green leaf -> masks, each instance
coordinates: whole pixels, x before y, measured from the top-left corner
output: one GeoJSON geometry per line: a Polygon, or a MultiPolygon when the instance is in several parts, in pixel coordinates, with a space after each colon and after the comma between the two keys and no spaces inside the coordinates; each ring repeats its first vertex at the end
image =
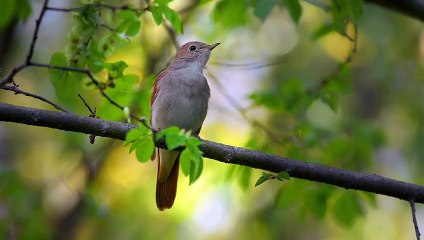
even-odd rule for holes
{"type": "Polygon", "coordinates": [[[190,168],[190,172],[189,183],[190,185],[194,183],[200,176],[203,168],[203,160],[201,156],[202,155],[192,155],[192,162],[190,168]]]}
{"type": "Polygon", "coordinates": [[[108,79],[110,80],[114,80],[123,77],[123,73],[124,71],[128,66],[124,61],[119,61],[117,62],[104,64],[105,68],[108,69],[108,79]]]}
{"type": "Polygon", "coordinates": [[[173,27],[178,33],[182,33],[183,31],[183,26],[180,17],[176,11],[166,6],[165,5],[162,9],[162,11],[167,20],[171,23],[173,27]]]}
{"type": "Polygon", "coordinates": [[[276,196],[276,206],[279,208],[292,208],[297,205],[301,204],[302,203],[298,200],[302,198],[303,193],[303,189],[305,189],[304,183],[294,182],[292,183],[283,185],[283,186],[276,196]]]}
{"type": "Polygon", "coordinates": [[[343,226],[348,227],[352,227],[357,218],[363,215],[364,213],[363,209],[361,205],[360,199],[357,193],[353,191],[346,190],[342,194],[336,201],[333,207],[333,213],[336,220],[343,226]]]}
{"type": "Polygon", "coordinates": [[[17,8],[16,15],[17,15],[19,19],[21,19],[25,20],[29,18],[31,14],[32,10],[31,5],[30,5],[28,0],[16,0],[17,2],[16,6],[17,8]]]}
{"type": "Polygon", "coordinates": [[[279,175],[276,176],[278,180],[282,181],[286,180],[290,180],[290,177],[288,172],[284,171],[281,172],[277,174],[279,175]]]}
{"type": "Polygon", "coordinates": [[[339,99],[336,94],[332,93],[324,93],[326,94],[322,94],[320,98],[325,103],[335,112],[337,112],[338,108],[338,99],[339,99]]]}
{"type": "Polygon", "coordinates": [[[186,141],[186,145],[188,148],[194,150],[192,149],[197,149],[198,151],[198,146],[202,144],[202,143],[198,138],[193,136],[189,136],[186,141]]]}
{"type": "Polygon", "coordinates": [[[141,162],[145,162],[149,160],[153,154],[155,148],[152,134],[151,130],[143,126],[139,126],[138,128],[135,128],[131,130],[126,134],[125,145],[131,144],[129,148],[130,153],[135,150],[137,159],[141,162]]]}
{"type": "MultiPolygon", "coordinates": [[[[77,96],[80,91],[81,87],[81,82],[76,79],[72,77],[76,75],[72,75],[68,72],[63,70],[58,69],[54,69],[50,68],[48,72],[49,72],[49,77],[52,83],[55,88],[58,99],[68,103],[76,101],[78,97],[77,96]]],[[[57,66],[67,66],[67,59],[64,53],[56,52],[51,57],[50,61],[50,65],[57,66]]]]}
{"type": "Polygon", "coordinates": [[[186,140],[186,136],[184,134],[179,128],[175,126],[172,126],[162,130],[158,133],[156,135],[156,139],[158,140],[165,136],[165,138],[166,144],[169,150],[172,150],[181,146],[185,145],[186,140]]]}
{"type": "Polygon", "coordinates": [[[166,128],[160,131],[156,134],[156,140],[158,140],[167,135],[167,134],[178,133],[180,132],[179,128],[175,126],[171,126],[171,127],[166,128]]]}
{"type": "Polygon", "coordinates": [[[363,12],[363,0],[350,0],[349,3],[349,16],[355,21],[357,21],[359,19],[363,12]]]}
{"type": "Polygon", "coordinates": [[[185,138],[183,135],[176,133],[169,133],[168,135],[167,133],[165,140],[166,140],[166,144],[169,150],[172,150],[177,148],[181,146],[185,143],[185,138]]]}
{"type": "Polygon", "coordinates": [[[250,184],[251,177],[252,173],[252,168],[243,166],[240,166],[241,170],[240,171],[239,183],[240,187],[244,190],[247,190],[250,184]]]}
{"type": "MultiPolygon", "coordinates": [[[[57,52],[53,54],[50,59],[50,64],[56,66],[67,66],[67,59],[65,54],[61,52],[57,52]]],[[[57,81],[65,75],[67,74],[67,72],[63,70],[50,68],[52,69],[49,69],[49,75],[51,80],[53,81],[57,81]]]]}
{"type": "Polygon", "coordinates": [[[257,1],[253,1],[254,14],[263,22],[264,22],[271,11],[275,5],[276,5],[281,1],[279,0],[255,0],[257,1]]]}
{"type": "Polygon", "coordinates": [[[132,21],[130,22],[126,31],[126,35],[131,36],[131,37],[136,35],[140,30],[141,26],[141,22],[138,20],[136,21],[132,21]]]}
{"type": "Polygon", "coordinates": [[[238,0],[221,0],[216,4],[212,14],[214,22],[225,28],[230,28],[235,27],[241,25],[245,23],[247,18],[247,11],[248,9],[244,1],[238,0]]]}
{"type": "Polygon", "coordinates": [[[138,16],[137,15],[134,11],[125,10],[121,11],[120,11],[118,15],[121,20],[122,18],[122,20],[118,25],[115,30],[120,33],[124,33],[128,36],[134,36],[139,32],[141,25],[141,23],[138,16]]]}
{"type": "Polygon", "coordinates": [[[334,27],[332,23],[324,23],[316,30],[315,31],[312,35],[312,39],[316,40],[334,31],[334,27]]]}
{"type": "Polygon", "coordinates": [[[0,0],[0,7],[1,11],[0,18],[0,30],[1,30],[8,26],[8,25],[13,19],[15,13],[15,9],[17,5],[17,4],[16,0],[0,0]]]}
{"type": "Polygon", "coordinates": [[[270,179],[276,178],[271,174],[270,174],[263,172],[261,177],[259,178],[255,184],[255,187],[260,185],[266,181],[270,179]]]}
{"type": "Polygon", "coordinates": [[[317,218],[322,219],[325,215],[327,211],[328,201],[329,198],[333,192],[333,189],[329,187],[322,186],[316,187],[318,186],[312,186],[307,190],[308,192],[308,196],[303,203],[302,207],[310,212],[317,218]]]}
{"type": "Polygon", "coordinates": [[[132,128],[126,135],[126,136],[125,140],[124,145],[130,144],[139,138],[141,138],[145,133],[146,132],[141,129],[143,128],[132,128]]]}
{"type": "Polygon", "coordinates": [[[291,16],[291,17],[296,24],[298,24],[302,13],[302,8],[299,2],[299,0],[283,0],[284,3],[288,9],[291,16]]]}
{"type": "Polygon", "coordinates": [[[160,25],[163,21],[163,15],[162,8],[157,6],[151,6],[149,9],[152,14],[154,20],[157,25],[160,25]]]}
{"type": "Polygon", "coordinates": [[[146,162],[150,160],[154,152],[155,145],[154,144],[153,137],[152,139],[151,135],[144,135],[142,138],[135,143],[136,145],[136,155],[137,159],[141,162],[146,162]]]}
{"type": "Polygon", "coordinates": [[[191,152],[187,149],[185,149],[181,152],[180,157],[180,164],[182,171],[185,176],[188,176],[190,174],[191,164],[191,157],[192,159],[191,152]]]}

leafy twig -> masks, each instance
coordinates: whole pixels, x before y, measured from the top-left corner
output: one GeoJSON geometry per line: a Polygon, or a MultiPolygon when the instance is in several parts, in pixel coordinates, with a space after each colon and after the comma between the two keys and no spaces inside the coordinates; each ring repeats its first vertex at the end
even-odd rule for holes
{"type": "Polygon", "coordinates": [[[331,79],[332,79],[337,76],[340,72],[341,65],[342,66],[351,63],[352,60],[357,51],[358,41],[359,36],[357,24],[352,21],[351,22],[353,25],[354,32],[353,33],[353,37],[346,34],[348,33],[341,35],[345,37],[353,43],[353,45],[350,51],[342,63],[337,66],[331,73],[322,79],[319,85],[319,87],[323,87],[329,83],[331,79]]]}

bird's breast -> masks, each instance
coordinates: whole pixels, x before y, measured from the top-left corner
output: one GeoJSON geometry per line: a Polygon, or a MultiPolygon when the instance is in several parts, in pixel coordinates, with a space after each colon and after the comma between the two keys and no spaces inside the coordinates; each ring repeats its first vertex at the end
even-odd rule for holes
{"type": "Polygon", "coordinates": [[[157,96],[152,108],[152,123],[153,127],[162,129],[171,126],[177,126],[182,129],[195,131],[200,128],[206,116],[210,91],[206,80],[202,74],[198,79],[173,79],[166,84],[161,85],[157,96]]]}

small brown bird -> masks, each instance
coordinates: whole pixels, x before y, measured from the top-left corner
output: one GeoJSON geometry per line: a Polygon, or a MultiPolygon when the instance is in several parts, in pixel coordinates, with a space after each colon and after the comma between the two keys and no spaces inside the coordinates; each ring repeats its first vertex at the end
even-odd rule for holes
{"type": "MultiPolygon", "coordinates": [[[[150,122],[152,127],[156,129],[163,129],[172,126],[176,126],[187,131],[190,130],[194,133],[199,134],[202,125],[207,113],[210,90],[207,80],[203,74],[203,70],[210,56],[211,51],[220,43],[210,45],[200,42],[190,42],[185,44],[179,49],[170,66],[159,74],[156,79],[153,86],[150,102],[151,110],[151,117],[150,122]]],[[[156,203],[159,210],[163,210],[171,208],[175,200],[179,169],[179,152],[166,150],[157,148],[155,151],[158,162],[158,170],[156,190],[156,203]]]]}

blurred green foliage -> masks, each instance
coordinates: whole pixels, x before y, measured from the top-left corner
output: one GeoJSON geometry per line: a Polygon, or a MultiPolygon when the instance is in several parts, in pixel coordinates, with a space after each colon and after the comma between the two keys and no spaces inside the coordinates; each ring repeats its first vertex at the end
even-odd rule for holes
{"type": "Polygon", "coordinates": [[[28,19],[31,14],[31,6],[28,0],[16,0],[12,1],[6,0],[1,0],[0,3],[0,9],[2,10],[2,14],[0,14],[0,30],[4,30],[10,24],[21,20],[25,20],[28,19]]]}
{"type": "MultiPolygon", "coordinates": [[[[42,92],[78,114],[88,114],[77,95],[81,93],[97,110],[97,114],[103,119],[122,121],[128,118],[129,113],[148,117],[150,90],[157,72],[164,67],[172,54],[169,50],[170,41],[162,27],[166,22],[178,33],[188,32],[191,36],[203,36],[209,41],[221,36],[228,46],[218,59],[233,59],[230,43],[235,42],[234,52],[242,56],[246,45],[260,57],[273,58],[260,52],[274,42],[273,38],[257,41],[243,38],[245,33],[258,36],[264,26],[271,23],[273,35],[286,25],[293,26],[290,35],[296,36],[296,48],[291,48],[284,61],[259,71],[265,72],[247,96],[248,107],[263,123],[262,127],[252,124],[248,133],[227,126],[216,141],[225,141],[233,136],[245,140],[245,147],[300,160],[364,172],[376,172],[423,184],[424,180],[419,169],[423,169],[424,115],[422,49],[421,25],[406,17],[364,4],[362,0],[347,1],[245,0],[193,1],[186,12],[178,13],[177,9],[184,9],[185,3],[162,0],[151,1],[149,5],[130,2],[127,8],[112,10],[94,4],[127,5],[126,1],[87,0],[72,2],[78,5],[91,4],[71,13],[72,21],[66,32],[66,45],[49,55],[51,65],[90,70],[97,83],[83,73],[53,69],[47,71],[50,82],[33,84],[27,79],[19,79],[21,85],[42,92]],[[99,89],[127,110],[117,108],[101,95],[99,89]],[[275,17],[282,11],[288,18],[275,17]],[[399,152],[400,160],[389,151],[399,152]],[[382,161],[381,153],[390,152],[382,161]],[[385,28],[376,23],[385,22],[385,28]]],[[[379,209],[390,217],[372,217],[374,207],[383,208],[375,195],[294,179],[287,181],[266,181],[271,179],[288,180],[288,173],[270,174],[239,166],[228,166],[203,160],[198,148],[199,140],[176,128],[165,129],[157,137],[165,136],[169,148],[187,147],[181,154],[181,167],[184,175],[189,176],[190,190],[180,184],[179,200],[171,213],[157,213],[153,201],[156,166],[148,161],[154,152],[153,135],[149,129],[141,126],[127,134],[126,144],[130,146],[124,149],[100,138],[94,146],[88,144],[87,137],[80,134],[43,135],[45,130],[8,132],[8,143],[12,144],[0,175],[0,236],[21,239],[44,239],[56,237],[61,233],[75,239],[171,239],[178,238],[227,239],[312,239],[344,238],[353,239],[374,234],[366,229],[382,219],[392,219],[393,227],[404,239],[413,236],[411,225],[406,229],[397,225],[405,209],[379,209]],[[143,165],[128,156],[128,148],[143,165]]],[[[0,0],[0,30],[17,20],[29,18],[31,8],[26,0],[12,1],[0,0]]],[[[220,127],[206,126],[203,131],[212,136],[220,127]]],[[[219,125],[225,125],[225,116],[219,116],[219,125]]],[[[271,53],[284,54],[281,49],[271,49],[271,53]]],[[[0,97],[7,102],[10,96],[0,97]]]]}

